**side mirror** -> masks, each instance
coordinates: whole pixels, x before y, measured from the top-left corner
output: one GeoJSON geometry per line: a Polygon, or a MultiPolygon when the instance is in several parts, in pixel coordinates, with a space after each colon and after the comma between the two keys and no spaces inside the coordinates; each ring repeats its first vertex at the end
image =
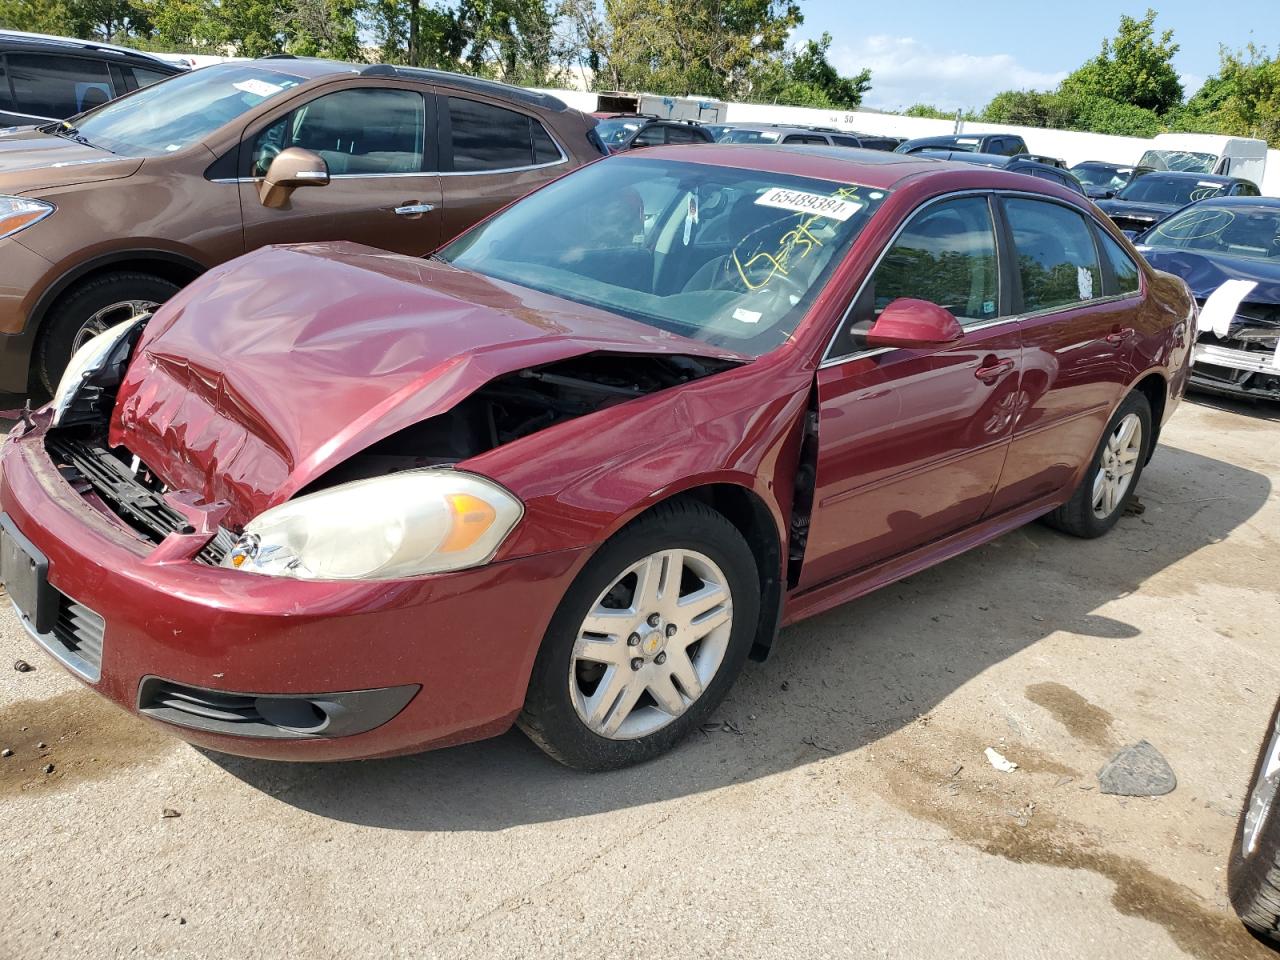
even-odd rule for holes
{"type": "Polygon", "coordinates": [[[307,186],[323,186],[329,184],[330,178],[327,164],[321,156],[304,148],[291,147],[280,152],[272,161],[259,187],[260,202],[268,208],[278,208],[283,206],[296,188],[307,186]]]}
{"type": "Polygon", "coordinates": [[[907,298],[900,298],[893,301],[885,308],[866,335],[866,342],[869,347],[889,347],[920,348],[947,344],[960,340],[964,334],[960,324],[950,312],[931,302],[907,298]]]}

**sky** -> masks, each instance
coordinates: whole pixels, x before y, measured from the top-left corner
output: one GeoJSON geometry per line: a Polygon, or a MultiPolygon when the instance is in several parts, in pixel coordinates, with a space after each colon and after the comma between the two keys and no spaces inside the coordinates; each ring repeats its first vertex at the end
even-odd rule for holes
{"type": "Polygon", "coordinates": [[[1149,5],[1158,9],[1157,30],[1172,29],[1181,49],[1173,61],[1190,93],[1217,70],[1219,45],[1237,49],[1251,42],[1274,49],[1280,41],[1280,2],[1276,0],[1238,0],[1216,7],[1199,0],[1171,0],[1118,4],[1104,0],[1069,0],[1065,5],[985,0],[899,0],[889,3],[865,4],[847,0],[800,0],[805,22],[798,35],[807,40],[828,32],[834,37],[829,59],[846,76],[868,66],[872,71],[872,89],[863,101],[867,107],[897,110],[923,101],[945,109],[980,108],[998,91],[1013,88],[1049,89],[1098,51],[1103,38],[1114,36],[1122,12],[1140,19],[1149,5]]]}

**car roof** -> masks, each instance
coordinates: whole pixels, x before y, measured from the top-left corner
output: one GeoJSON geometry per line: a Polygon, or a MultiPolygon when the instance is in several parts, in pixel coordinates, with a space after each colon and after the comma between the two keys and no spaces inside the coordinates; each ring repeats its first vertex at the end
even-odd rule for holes
{"type": "Polygon", "coordinates": [[[37,33],[0,29],[0,44],[13,44],[23,48],[40,49],[49,52],[76,50],[113,54],[147,61],[149,65],[156,64],[180,72],[185,68],[149,53],[126,47],[102,42],[37,33]]]}
{"type": "Polygon", "coordinates": [[[1197,202],[1198,205],[1224,206],[1234,208],[1253,208],[1270,212],[1280,211],[1280,198],[1244,196],[1236,196],[1234,197],[1209,197],[1197,202]]]}
{"type": "Polygon", "coordinates": [[[1213,174],[1204,174],[1186,171],[1154,170],[1147,176],[1172,177],[1170,178],[1203,181],[1218,184],[1234,184],[1240,181],[1240,178],[1213,174]]]}
{"type": "MultiPolygon", "coordinates": [[[[915,155],[824,145],[772,145],[714,143],[703,145],[671,145],[648,148],[640,154],[640,158],[665,157],[682,161],[748,169],[784,175],[801,176],[888,190],[917,175],[966,172],[981,175],[986,182],[979,189],[1019,189],[1027,177],[969,163],[958,163],[915,155]]],[[[1061,191],[1077,196],[1063,187],[1058,187],[1061,191]]]]}
{"type": "Polygon", "coordinates": [[[1135,169],[1140,165],[1128,163],[1120,163],[1108,161],[1092,160],[1085,160],[1077,163],[1073,165],[1072,170],[1076,167],[1091,167],[1121,169],[1135,169]]]}
{"type": "MultiPolygon", "coordinates": [[[[492,96],[552,112],[565,112],[570,109],[565,102],[549,94],[488,79],[436,69],[398,66],[384,64],[364,65],[322,58],[298,57],[287,54],[277,54],[246,61],[228,61],[232,65],[258,64],[267,69],[273,68],[309,79],[318,79],[338,74],[354,74],[364,77],[393,77],[439,84],[492,96]]],[[[203,69],[215,69],[218,65],[203,69]]]]}

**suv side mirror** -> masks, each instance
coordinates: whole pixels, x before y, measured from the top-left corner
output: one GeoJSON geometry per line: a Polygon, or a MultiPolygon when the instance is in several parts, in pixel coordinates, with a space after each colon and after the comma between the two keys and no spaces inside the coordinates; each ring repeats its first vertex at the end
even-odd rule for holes
{"type": "Polygon", "coordinates": [[[323,158],[312,151],[296,147],[290,147],[280,152],[272,161],[259,187],[260,202],[268,208],[278,208],[283,206],[296,188],[306,186],[323,186],[329,184],[330,178],[327,164],[323,158]]]}
{"type": "Polygon", "coordinates": [[[882,312],[866,335],[866,344],[870,347],[889,347],[920,348],[948,344],[962,339],[963,331],[957,320],[949,311],[933,303],[918,299],[900,298],[891,302],[882,312]]]}

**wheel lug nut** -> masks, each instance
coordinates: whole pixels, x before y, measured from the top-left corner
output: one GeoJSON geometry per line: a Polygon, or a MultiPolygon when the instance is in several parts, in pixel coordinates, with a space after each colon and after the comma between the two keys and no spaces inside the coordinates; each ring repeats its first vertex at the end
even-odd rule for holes
{"type": "Polygon", "coordinates": [[[654,659],[654,662],[659,665],[663,664],[666,660],[666,656],[665,652],[659,652],[654,659]]]}
{"type": "Polygon", "coordinates": [[[657,627],[660,621],[660,617],[658,613],[654,613],[647,618],[647,622],[649,626],[653,627],[657,627]]]}
{"type": "Polygon", "coordinates": [[[631,667],[633,671],[637,671],[641,669],[644,663],[643,658],[637,657],[631,660],[631,667]]]}
{"type": "Polygon", "coordinates": [[[640,635],[633,633],[627,637],[627,646],[634,647],[639,645],[641,640],[640,635]]]}
{"type": "Polygon", "coordinates": [[[671,637],[675,635],[677,631],[676,625],[672,624],[668,624],[665,631],[667,637],[671,637]]]}

